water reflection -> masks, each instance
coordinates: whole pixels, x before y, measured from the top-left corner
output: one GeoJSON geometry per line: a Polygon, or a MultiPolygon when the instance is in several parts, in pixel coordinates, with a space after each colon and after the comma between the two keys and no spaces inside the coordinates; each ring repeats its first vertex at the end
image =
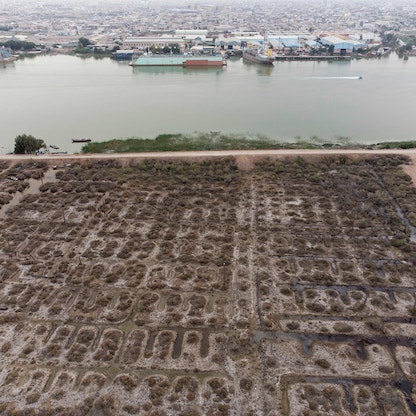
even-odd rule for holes
{"type": "Polygon", "coordinates": [[[263,134],[271,138],[291,141],[298,136],[306,140],[315,135],[329,142],[339,136],[348,137],[354,142],[370,143],[395,140],[408,140],[414,136],[414,109],[416,105],[416,59],[401,60],[394,55],[382,60],[356,60],[349,62],[275,62],[273,67],[243,63],[241,59],[229,60],[226,68],[139,67],[133,68],[127,64],[107,59],[98,60],[88,59],[82,60],[72,56],[59,55],[55,56],[40,56],[33,60],[19,60],[0,69],[1,147],[2,153],[14,148],[14,138],[24,131],[60,147],[63,151],[80,152],[81,146],[70,142],[69,137],[87,137],[97,141],[136,136],[153,138],[167,132],[188,133],[213,130],[211,121],[215,119],[215,129],[225,133],[242,133],[263,134]],[[336,78],[362,75],[362,81],[336,78]],[[310,77],[331,78],[331,80],[304,80],[310,77]]]}
{"type": "Polygon", "coordinates": [[[169,74],[171,73],[176,74],[180,74],[182,73],[186,75],[197,73],[209,73],[220,74],[224,71],[223,67],[219,68],[220,67],[215,67],[185,68],[181,66],[137,66],[133,67],[133,74],[169,74]]]}
{"type": "Polygon", "coordinates": [[[274,69],[274,65],[265,65],[256,63],[248,62],[244,61],[246,60],[242,60],[244,66],[246,66],[250,71],[251,69],[255,70],[258,75],[263,76],[270,76],[272,73],[274,69]]]}
{"type": "Polygon", "coordinates": [[[44,173],[43,178],[37,179],[32,178],[28,179],[29,186],[21,192],[19,191],[15,192],[12,199],[6,204],[1,207],[0,212],[0,219],[5,218],[8,210],[17,205],[21,202],[26,195],[32,195],[36,194],[40,192],[40,188],[44,183],[53,182],[57,182],[56,171],[51,168],[44,173]]]}

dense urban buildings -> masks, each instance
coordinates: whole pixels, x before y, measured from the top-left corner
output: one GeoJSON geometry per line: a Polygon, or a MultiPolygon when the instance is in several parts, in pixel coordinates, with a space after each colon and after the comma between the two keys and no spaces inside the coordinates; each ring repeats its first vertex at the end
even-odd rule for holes
{"type": "Polygon", "coordinates": [[[80,37],[87,37],[97,44],[108,45],[109,47],[122,46],[126,38],[143,36],[156,37],[163,35],[173,35],[177,31],[183,30],[182,37],[186,38],[188,30],[204,30],[208,36],[236,33],[308,34],[312,39],[328,34],[349,35],[358,40],[370,41],[378,38],[382,33],[405,33],[413,35],[412,31],[416,30],[416,4],[404,1],[382,2],[321,0],[315,1],[300,0],[288,1],[210,1],[174,2],[140,1],[126,0],[121,2],[75,1],[64,2],[49,0],[38,2],[33,2],[22,0],[13,2],[0,0],[0,42],[14,38],[30,41],[49,47],[53,45],[73,46],[80,37]]]}

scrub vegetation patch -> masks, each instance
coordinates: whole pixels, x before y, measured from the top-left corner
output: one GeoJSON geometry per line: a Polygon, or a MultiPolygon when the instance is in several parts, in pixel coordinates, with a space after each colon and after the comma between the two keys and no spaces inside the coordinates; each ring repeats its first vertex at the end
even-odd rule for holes
{"type": "Polygon", "coordinates": [[[254,158],[241,170],[235,158],[214,158],[191,162],[176,160],[97,160],[58,165],[52,181],[46,180],[53,168],[42,162],[0,163],[0,263],[0,413],[6,415],[270,415],[410,415],[415,413],[416,261],[416,190],[401,166],[410,162],[402,156],[361,156],[341,156],[254,158]],[[13,197],[35,182],[42,181],[41,187],[12,204],[13,197]]]}

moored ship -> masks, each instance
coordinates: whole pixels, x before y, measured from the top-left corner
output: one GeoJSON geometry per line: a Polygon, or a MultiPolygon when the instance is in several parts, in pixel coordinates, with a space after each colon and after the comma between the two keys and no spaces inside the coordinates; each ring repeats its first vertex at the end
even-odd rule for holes
{"type": "Polygon", "coordinates": [[[190,57],[184,61],[183,66],[186,67],[221,67],[226,65],[226,60],[220,55],[215,55],[211,56],[196,56],[190,57]]]}
{"type": "Polygon", "coordinates": [[[171,66],[194,67],[221,67],[227,64],[222,55],[200,55],[196,56],[192,55],[142,55],[132,62],[130,65],[135,67],[146,66],[171,66]]]}
{"type": "Polygon", "coordinates": [[[257,48],[248,48],[243,51],[243,59],[247,61],[248,62],[261,64],[266,65],[273,65],[274,60],[275,60],[273,56],[272,57],[271,49],[268,49],[266,53],[263,49],[257,48]]]}

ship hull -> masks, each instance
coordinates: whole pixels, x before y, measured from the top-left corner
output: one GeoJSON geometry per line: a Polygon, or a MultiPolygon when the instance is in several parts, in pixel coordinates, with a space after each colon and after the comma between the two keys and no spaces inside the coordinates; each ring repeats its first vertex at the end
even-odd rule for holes
{"type": "Polygon", "coordinates": [[[243,59],[248,62],[253,63],[264,65],[273,65],[274,59],[274,58],[269,56],[261,55],[257,52],[245,51],[243,53],[243,59]]]}
{"type": "Polygon", "coordinates": [[[221,67],[226,64],[224,59],[220,56],[215,55],[211,56],[204,57],[196,56],[186,56],[188,55],[174,56],[169,55],[167,56],[145,56],[143,55],[136,59],[131,65],[135,67],[164,66],[201,67],[221,67]]]}
{"type": "Polygon", "coordinates": [[[213,60],[213,61],[202,59],[197,59],[193,60],[186,60],[183,65],[185,67],[221,67],[225,64],[223,60],[213,60]]]}

